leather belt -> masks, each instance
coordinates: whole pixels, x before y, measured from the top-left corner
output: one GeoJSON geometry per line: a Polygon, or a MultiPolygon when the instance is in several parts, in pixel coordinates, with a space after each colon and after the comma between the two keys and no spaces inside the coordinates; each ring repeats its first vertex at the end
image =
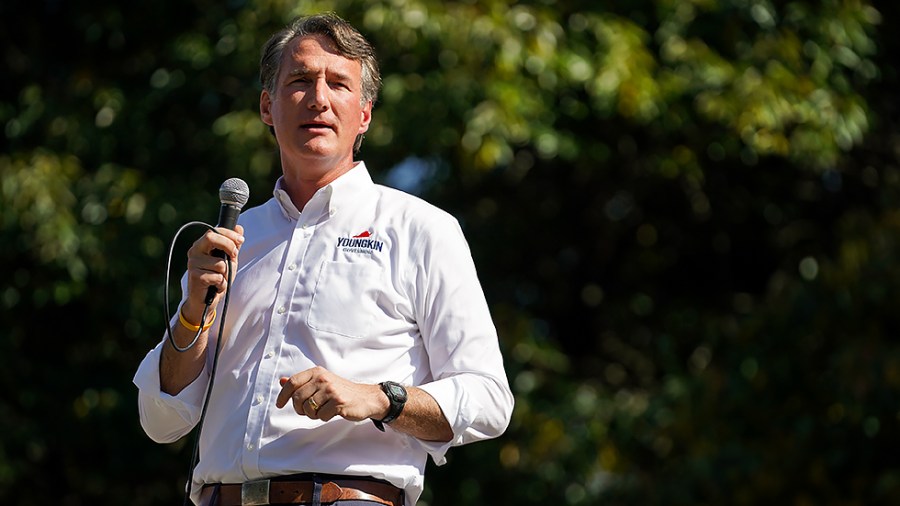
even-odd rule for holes
{"type": "MultiPolygon", "coordinates": [[[[310,480],[258,480],[239,484],[213,484],[204,486],[201,496],[201,506],[237,506],[293,504],[312,504],[315,483],[310,480]]],[[[320,503],[325,504],[345,500],[363,500],[372,501],[388,506],[402,506],[403,490],[387,483],[377,481],[358,479],[341,479],[323,480],[320,495],[320,503]]]]}

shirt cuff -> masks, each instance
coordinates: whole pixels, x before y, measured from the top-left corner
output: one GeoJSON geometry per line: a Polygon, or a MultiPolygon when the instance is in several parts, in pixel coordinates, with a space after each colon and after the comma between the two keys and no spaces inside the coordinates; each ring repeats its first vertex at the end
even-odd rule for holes
{"type": "Polygon", "coordinates": [[[451,427],[454,436],[449,442],[437,442],[416,440],[419,444],[432,458],[436,465],[442,465],[446,463],[445,453],[452,447],[467,443],[470,438],[465,436],[482,410],[480,404],[473,398],[467,394],[466,390],[462,384],[460,375],[417,386],[433,397],[438,404],[451,427]]]}
{"type": "Polygon", "coordinates": [[[159,409],[177,413],[179,417],[186,421],[198,418],[205,394],[207,382],[207,374],[205,369],[194,381],[174,396],[166,393],[161,390],[159,373],[160,361],[165,342],[161,342],[153,350],[149,351],[141,363],[133,379],[133,383],[137,386],[140,391],[143,409],[154,407],[147,405],[146,401],[151,401],[153,405],[159,409]]]}

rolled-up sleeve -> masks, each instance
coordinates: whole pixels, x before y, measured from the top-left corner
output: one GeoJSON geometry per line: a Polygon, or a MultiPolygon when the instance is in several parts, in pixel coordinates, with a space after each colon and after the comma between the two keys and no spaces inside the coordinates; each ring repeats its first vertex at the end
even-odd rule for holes
{"type": "Polygon", "coordinates": [[[415,257],[420,260],[415,268],[414,283],[414,300],[420,331],[428,353],[433,381],[419,386],[433,397],[441,408],[453,431],[453,439],[446,443],[419,442],[438,465],[445,463],[445,453],[451,447],[500,436],[509,424],[515,400],[508,384],[497,335],[468,245],[456,220],[446,214],[443,218],[429,224],[429,233],[421,236],[420,249],[415,257]]]}
{"type": "Polygon", "coordinates": [[[154,441],[160,443],[172,443],[190,432],[199,419],[203,399],[208,381],[208,375],[205,369],[198,378],[175,396],[167,394],[160,389],[159,365],[164,343],[160,343],[154,349],[150,350],[141,363],[133,379],[133,383],[139,388],[138,403],[141,426],[147,435],[154,441]]]}

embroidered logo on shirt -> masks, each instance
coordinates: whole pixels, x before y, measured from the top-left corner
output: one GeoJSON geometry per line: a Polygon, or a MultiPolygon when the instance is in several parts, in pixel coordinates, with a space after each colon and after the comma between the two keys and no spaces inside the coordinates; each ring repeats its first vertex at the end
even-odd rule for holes
{"type": "Polygon", "coordinates": [[[384,242],[373,239],[374,231],[370,229],[362,232],[351,237],[340,237],[338,238],[336,247],[343,250],[353,252],[370,254],[375,251],[381,252],[384,245],[384,242]]]}

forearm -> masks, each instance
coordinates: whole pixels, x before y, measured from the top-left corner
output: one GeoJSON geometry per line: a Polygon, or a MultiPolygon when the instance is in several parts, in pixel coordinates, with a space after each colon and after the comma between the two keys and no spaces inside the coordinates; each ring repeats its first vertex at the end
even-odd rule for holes
{"type": "MultiPolygon", "coordinates": [[[[176,350],[168,339],[164,345],[159,368],[161,390],[170,395],[176,395],[195,380],[201,373],[204,366],[209,330],[202,332],[197,341],[190,349],[183,351],[176,350]]],[[[172,327],[172,335],[179,348],[187,347],[195,337],[196,332],[188,329],[179,323],[175,323],[172,327]]],[[[202,309],[198,312],[192,311],[185,302],[184,312],[185,318],[194,322],[199,322],[202,309]],[[193,314],[195,319],[191,320],[193,314]]],[[[211,319],[207,315],[207,322],[211,319]]]]}
{"type": "MultiPolygon", "coordinates": [[[[451,427],[435,399],[429,394],[423,390],[415,387],[406,387],[408,398],[403,410],[399,416],[388,425],[394,429],[425,441],[448,442],[454,437],[451,427]]],[[[385,396],[385,409],[382,415],[386,416],[389,406],[385,396]]]]}

